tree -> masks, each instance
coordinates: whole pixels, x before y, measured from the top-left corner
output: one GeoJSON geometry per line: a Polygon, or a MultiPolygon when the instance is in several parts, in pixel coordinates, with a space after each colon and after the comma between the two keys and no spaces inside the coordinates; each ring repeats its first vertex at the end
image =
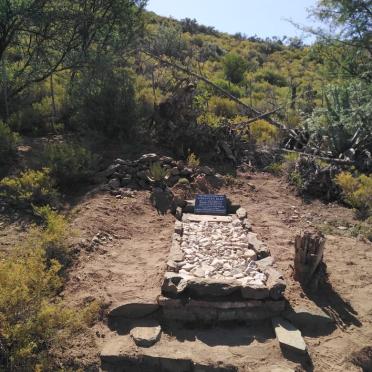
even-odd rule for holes
{"type": "Polygon", "coordinates": [[[312,11],[313,16],[324,22],[328,23],[329,29],[322,28],[314,29],[309,28],[305,29],[318,37],[319,45],[319,52],[323,54],[331,72],[340,71],[342,78],[354,78],[361,79],[368,82],[372,82],[372,0],[320,0],[317,5],[312,11]]]}
{"type": "Polygon", "coordinates": [[[247,66],[246,62],[242,57],[238,55],[233,53],[230,53],[225,56],[223,63],[223,66],[226,79],[235,84],[238,84],[243,80],[245,71],[247,70],[247,66]]]}
{"type": "Polygon", "coordinates": [[[53,74],[63,70],[76,70],[94,61],[97,55],[103,54],[112,49],[120,50],[127,49],[133,41],[141,25],[139,15],[147,0],[108,0],[104,1],[88,0],[7,0],[0,3],[0,57],[3,68],[3,80],[4,102],[2,106],[7,107],[7,98],[12,99],[32,84],[43,81],[53,74]],[[6,76],[8,82],[4,82],[6,76]]]}

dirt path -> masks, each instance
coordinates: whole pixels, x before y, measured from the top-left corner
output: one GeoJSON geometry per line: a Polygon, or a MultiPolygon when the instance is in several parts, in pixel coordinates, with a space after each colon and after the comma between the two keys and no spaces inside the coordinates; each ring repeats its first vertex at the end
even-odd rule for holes
{"type": "MultiPolygon", "coordinates": [[[[331,285],[317,297],[303,291],[292,278],[293,243],[296,233],[309,226],[317,226],[327,221],[356,223],[350,210],[337,205],[325,205],[317,201],[306,204],[290,190],[286,183],[270,175],[260,173],[240,176],[241,184],[221,190],[247,209],[254,231],[267,243],[280,268],[285,274],[288,285],[286,296],[292,306],[320,307],[337,321],[337,328],[328,331],[320,328],[304,334],[313,365],[304,366],[307,371],[359,371],[346,360],[350,352],[372,343],[372,278],[370,271],[372,260],[372,244],[360,240],[336,235],[327,235],[325,259],[331,285]]],[[[74,208],[74,226],[79,232],[83,240],[79,258],[70,272],[64,296],[67,301],[77,306],[94,298],[102,301],[107,309],[117,304],[142,298],[154,298],[158,293],[171,237],[174,219],[171,215],[159,216],[149,203],[147,192],[139,192],[135,198],[121,199],[105,194],[88,197],[74,208]],[[91,251],[90,244],[95,235],[100,232],[106,233],[106,243],[96,245],[91,251]]],[[[113,335],[102,321],[92,328],[93,337],[91,343],[87,338],[74,341],[74,346],[63,356],[83,365],[97,366],[99,351],[103,343],[113,335]]],[[[266,368],[267,362],[260,357],[270,350],[270,364],[296,366],[295,361],[286,361],[278,350],[272,334],[266,342],[254,343],[254,355],[249,355],[250,366],[266,368]]],[[[251,370],[246,365],[242,370],[251,370]]]]}
{"type": "MultiPolygon", "coordinates": [[[[63,296],[68,303],[78,307],[94,299],[100,301],[106,311],[122,303],[139,299],[149,299],[154,301],[160,292],[161,281],[164,270],[173,228],[173,215],[159,216],[149,203],[148,192],[138,192],[135,198],[117,199],[113,196],[106,194],[99,194],[87,197],[73,209],[73,226],[79,235],[81,251],[78,259],[70,270],[67,284],[63,296]],[[98,233],[107,238],[104,242],[100,238],[100,243],[92,243],[98,233]]],[[[100,322],[93,327],[92,334],[99,335],[90,341],[84,340],[74,340],[74,345],[68,353],[64,353],[63,359],[81,363],[86,366],[91,365],[97,365],[99,361],[98,354],[103,343],[111,333],[104,323],[100,322]]]]}

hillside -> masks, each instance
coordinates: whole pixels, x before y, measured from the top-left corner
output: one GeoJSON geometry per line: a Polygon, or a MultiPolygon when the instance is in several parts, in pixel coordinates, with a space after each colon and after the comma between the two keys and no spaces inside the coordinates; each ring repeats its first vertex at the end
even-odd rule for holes
{"type": "Polygon", "coordinates": [[[146,0],[72,1],[6,1],[0,8],[0,53],[1,67],[0,106],[0,371],[101,370],[128,372],[124,366],[105,366],[105,359],[131,365],[129,371],[183,369],[190,371],[371,371],[371,282],[369,273],[372,243],[372,58],[370,46],[371,12],[369,1],[319,0],[310,14],[325,25],[316,30],[304,30],[317,38],[311,46],[296,38],[230,35],[187,18],[180,20],[162,17],[146,10],[146,0]],[[308,230],[327,243],[310,283],[295,277],[295,238],[308,230]],[[231,235],[231,247],[224,252],[210,253],[208,266],[193,237],[182,241],[183,228],[191,221],[187,214],[195,215],[193,228],[199,232],[213,220],[217,225],[212,245],[228,245],[221,234],[231,235]],[[274,308],[302,334],[307,349],[300,355],[285,352],[276,338],[274,317],[265,306],[274,308]],[[162,305],[167,302],[182,307],[206,306],[213,322],[170,322],[162,305]],[[191,199],[207,194],[226,195],[223,216],[200,217],[191,199]],[[159,323],[155,348],[144,348],[135,343],[131,329],[144,327],[159,323]],[[114,315],[144,304],[157,310],[140,319],[114,315]],[[205,288],[222,288],[223,300],[201,294],[205,288]],[[247,310],[240,321],[234,306],[260,310],[247,310]],[[269,257],[271,275],[258,266],[269,257]],[[199,282],[196,293],[188,287],[190,278],[199,282]],[[179,261],[169,258],[180,243],[179,261]],[[166,282],[169,275],[176,275],[178,283],[166,282]],[[209,276],[214,259],[220,267],[209,276]],[[194,261],[207,265],[208,270],[199,270],[194,261]],[[225,295],[231,285],[235,292],[225,295]]]}

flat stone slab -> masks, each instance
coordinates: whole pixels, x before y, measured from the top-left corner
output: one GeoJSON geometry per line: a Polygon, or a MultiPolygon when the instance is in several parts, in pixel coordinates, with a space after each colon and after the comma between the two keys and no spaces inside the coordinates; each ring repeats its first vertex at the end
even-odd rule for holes
{"type": "Polygon", "coordinates": [[[147,316],[155,312],[159,309],[159,305],[157,303],[155,299],[154,301],[134,302],[129,302],[121,304],[116,307],[109,312],[109,317],[119,317],[131,319],[139,319],[147,316]]]}
{"type": "Polygon", "coordinates": [[[221,222],[228,223],[232,222],[232,217],[230,216],[207,215],[203,215],[189,214],[185,213],[184,215],[183,213],[182,219],[183,221],[196,222],[221,222]]]}
{"type": "Polygon", "coordinates": [[[272,323],[275,331],[276,336],[282,346],[287,347],[290,349],[297,351],[301,353],[307,353],[307,347],[303,338],[300,331],[293,325],[291,323],[280,317],[276,317],[272,319],[272,323]]]}
{"type": "Polygon", "coordinates": [[[137,346],[142,347],[150,347],[152,346],[160,339],[161,335],[161,328],[160,324],[155,326],[145,326],[137,327],[133,328],[130,332],[130,335],[137,346]]]}

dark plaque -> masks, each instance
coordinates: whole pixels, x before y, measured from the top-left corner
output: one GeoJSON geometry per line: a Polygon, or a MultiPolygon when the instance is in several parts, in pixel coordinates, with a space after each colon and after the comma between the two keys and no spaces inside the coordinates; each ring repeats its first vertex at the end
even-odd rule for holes
{"type": "Polygon", "coordinates": [[[226,196],[224,195],[206,194],[208,195],[197,194],[195,200],[195,204],[194,213],[197,214],[223,215],[227,215],[227,203],[226,196]]]}

